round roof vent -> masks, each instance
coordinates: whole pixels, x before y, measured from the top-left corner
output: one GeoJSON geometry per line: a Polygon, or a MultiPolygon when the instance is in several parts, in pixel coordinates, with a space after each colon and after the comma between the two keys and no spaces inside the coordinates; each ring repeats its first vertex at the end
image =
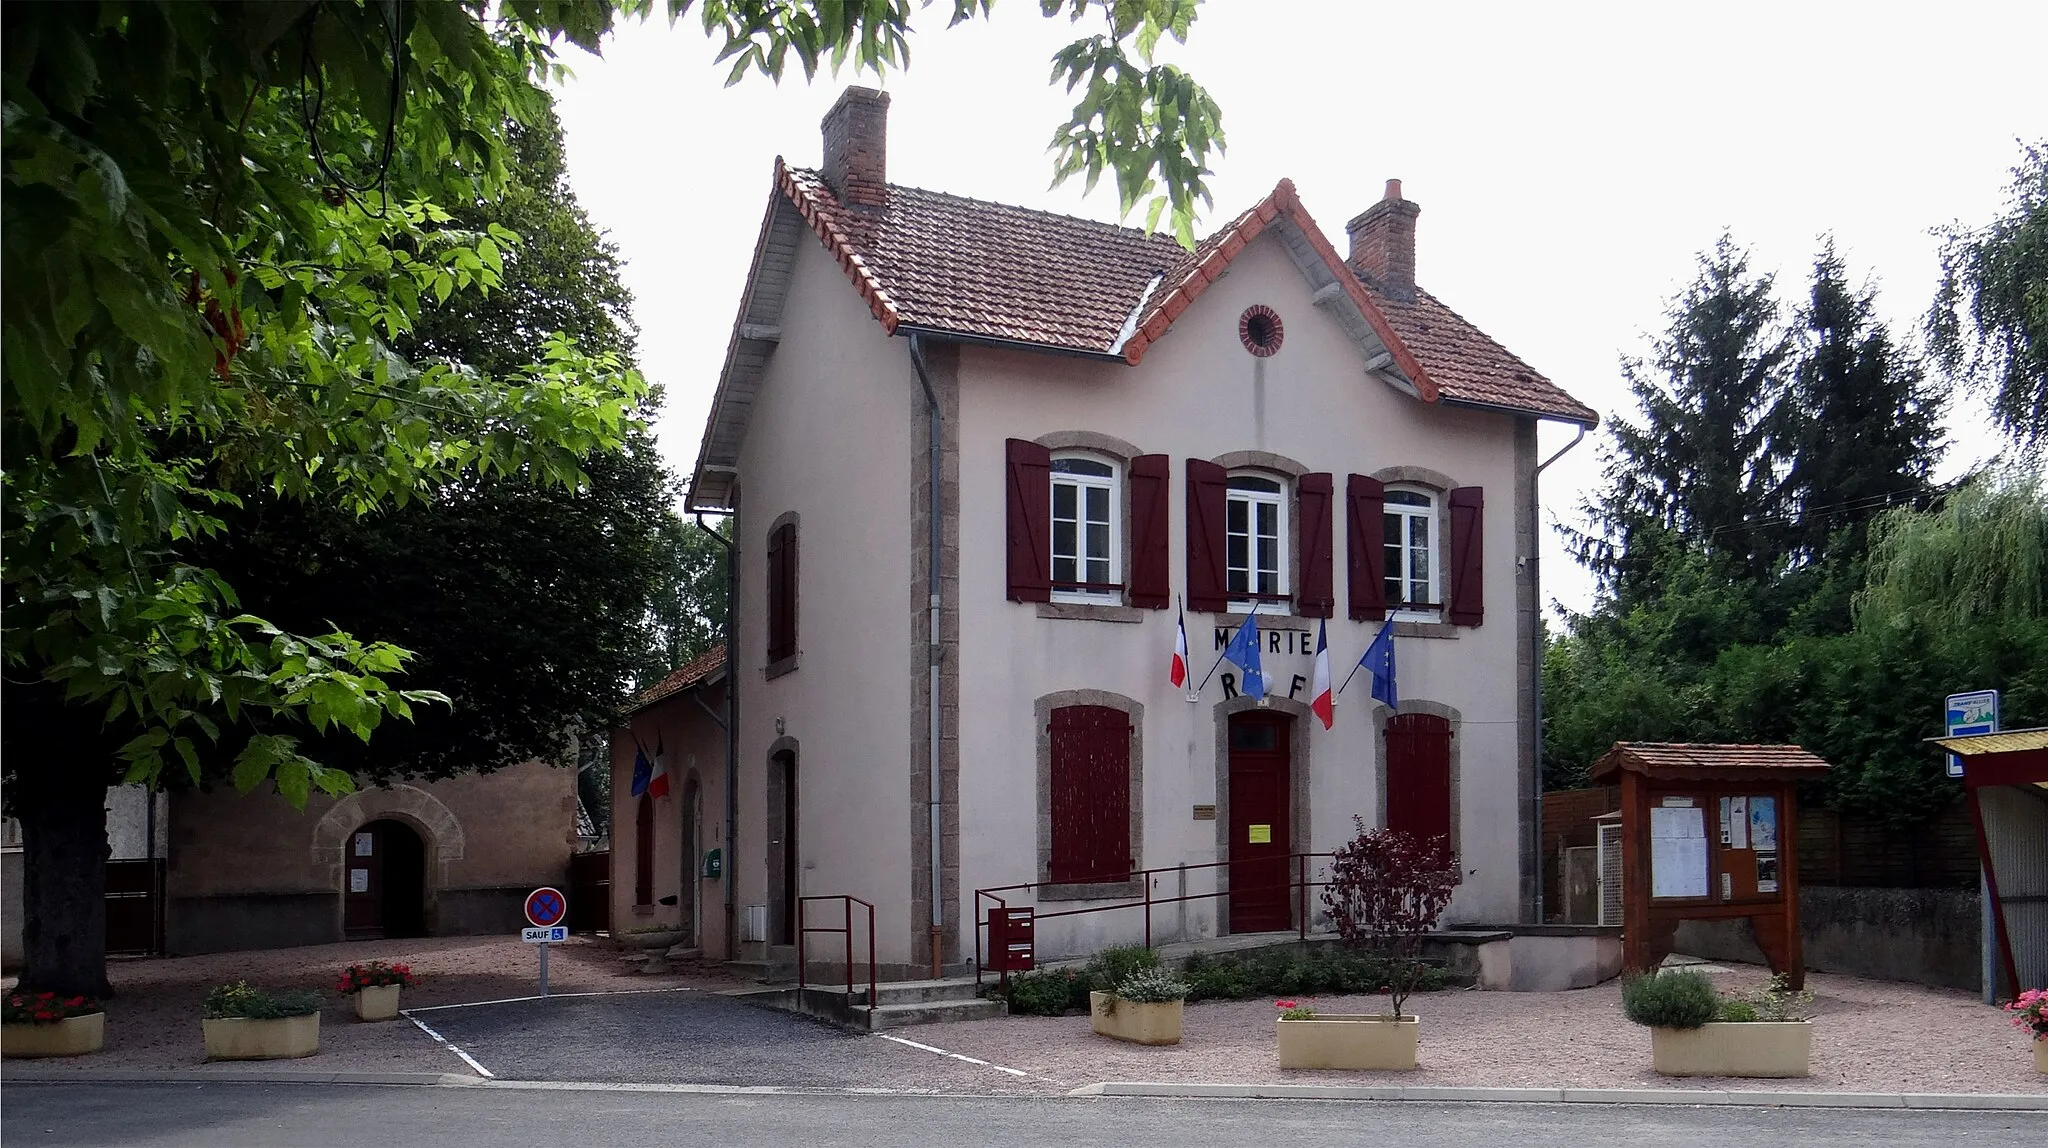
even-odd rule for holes
{"type": "Polygon", "coordinates": [[[1284,339],[1284,327],[1280,316],[1270,307],[1263,305],[1254,305],[1244,310],[1239,323],[1239,337],[1245,348],[1256,357],[1269,357],[1279,350],[1284,339]]]}

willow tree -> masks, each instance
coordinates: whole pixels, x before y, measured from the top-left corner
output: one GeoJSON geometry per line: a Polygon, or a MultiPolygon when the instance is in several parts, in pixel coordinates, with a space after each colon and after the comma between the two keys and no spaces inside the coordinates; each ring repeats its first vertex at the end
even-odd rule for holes
{"type": "Polygon", "coordinates": [[[1866,628],[1917,625],[1955,630],[1976,626],[2041,620],[2048,602],[2048,488],[2039,472],[2017,470],[1978,476],[1953,491],[1940,506],[1926,511],[1898,510],[1881,515],[1872,525],[1867,587],[1856,598],[1857,624],[1866,628]]]}
{"type": "Polygon", "coordinates": [[[1943,366],[1977,382],[1990,396],[1993,416],[2007,432],[2034,446],[2048,441],[2048,141],[2024,147],[2023,161],[2013,170],[2005,212],[1979,229],[1956,225],[1942,231],[1942,278],[1927,322],[1930,346],[1943,366]]]}

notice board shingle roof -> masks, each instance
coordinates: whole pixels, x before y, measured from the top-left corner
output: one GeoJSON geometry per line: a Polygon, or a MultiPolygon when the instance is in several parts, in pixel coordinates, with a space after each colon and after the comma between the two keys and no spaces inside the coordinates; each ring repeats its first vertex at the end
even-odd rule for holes
{"type": "Polygon", "coordinates": [[[1594,780],[1604,780],[1624,770],[1662,779],[1696,780],[1816,777],[1830,768],[1827,762],[1801,747],[1789,745],[1622,742],[1616,744],[1592,766],[1591,775],[1594,780]]]}

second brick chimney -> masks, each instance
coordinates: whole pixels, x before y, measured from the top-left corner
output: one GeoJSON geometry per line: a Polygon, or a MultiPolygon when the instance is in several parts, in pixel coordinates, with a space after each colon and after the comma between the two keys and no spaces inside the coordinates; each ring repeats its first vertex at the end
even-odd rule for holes
{"type": "Polygon", "coordinates": [[[887,115],[890,99],[887,93],[854,85],[847,88],[822,121],[823,149],[822,176],[844,205],[859,209],[881,209],[887,207],[886,154],[887,115]]]}
{"type": "Polygon", "coordinates": [[[1350,240],[1349,264],[1387,295],[1399,299],[1413,299],[1415,292],[1415,232],[1419,206],[1403,198],[1400,179],[1388,179],[1383,199],[1348,222],[1347,229],[1350,240]]]}

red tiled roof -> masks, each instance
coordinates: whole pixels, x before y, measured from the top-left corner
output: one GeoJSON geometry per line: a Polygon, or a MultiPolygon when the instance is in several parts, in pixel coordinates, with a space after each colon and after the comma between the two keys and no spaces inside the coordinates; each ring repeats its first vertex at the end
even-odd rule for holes
{"type": "Polygon", "coordinates": [[[1592,766],[1591,775],[1595,780],[1625,770],[1660,778],[1701,779],[1722,775],[1741,777],[1761,772],[1776,775],[1816,776],[1830,768],[1827,762],[1797,745],[1666,743],[1617,743],[1592,766]]]}
{"type": "Polygon", "coordinates": [[[1368,284],[1365,288],[1398,339],[1423,363],[1442,394],[1456,400],[1537,413],[1590,424],[1597,423],[1598,414],[1572,397],[1433,296],[1418,288],[1412,300],[1396,299],[1368,284]]]}
{"type": "Polygon", "coordinates": [[[1323,259],[1425,402],[1449,399],[1595,424],[1599,416],[1425,292],[1406,302],[1374,290],[1346,265],[1301,205],[1291,181],[1282,180],[1268,196],[1188,251],[1162,234],[891,184],[886,210],[846,208],[817,172],[777,164],[776,184],[839,262],[888,333],[900,325],[1124,359],[1134,365],[1235,257],[1274,220],[1285,216],[1323,259]]]}
{"type": "Polygon", "coordinates": [[[637,711],[697,685],[725,667],[725,646],[721,643],[697,658],[674,671],[640,693],[629,706],[630,710],[637,711]]]}

